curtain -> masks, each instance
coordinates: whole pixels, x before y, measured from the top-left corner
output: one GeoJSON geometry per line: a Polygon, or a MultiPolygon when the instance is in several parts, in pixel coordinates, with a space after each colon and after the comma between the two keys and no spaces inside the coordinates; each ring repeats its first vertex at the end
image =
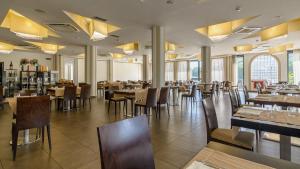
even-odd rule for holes
{"type": "Polygon", "coordinates": [[[96,63],[96,80],[97,82],[102,81],[107,81],[108,79],[108,61],[104,60],[97,60],[96,63]]]}
{"type": "Polygon", "coordinates": [[[180,61],[182,62],[178,62],[178,80],[187,80],[187,72],[188,74],[187,69],[187,62],[185,61],[180,61]]]}
{"type": "Polygon", "coordinates": [[[165,80],[168,81],[174,81],[174,62],[169,62],[165,63],[165,80]]]}
{"type": "Polygon", "coordinates": [[[293,56],[293,68],[294,78],[294,82],[295,84],[299,84],[300,82],[300,52],[298,51],[294,53],[293,56]]]}
{"type": "Polygon", "coordinates": [[[218,82],[224,81],[225,72],[224,67],[224,60],[223,58],[220,58],[216,59],[212,59],[211,69],[211,73],[212,81],[220,81],[218,82]]]}

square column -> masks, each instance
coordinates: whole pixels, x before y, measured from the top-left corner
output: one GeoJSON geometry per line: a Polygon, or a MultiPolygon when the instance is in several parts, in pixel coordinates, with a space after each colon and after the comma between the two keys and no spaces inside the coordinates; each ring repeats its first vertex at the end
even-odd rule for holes
{"type": "Polygon", "coordinates": [[[164,32],[164,28],[160,26],[153,26],[152,29],[152,86],[158,88],[164,86],[165,78],[165,43],[164,32]]]}
{"type": "Polygon", "coordinates": [[[202,63],[202,65],[201,70],[202,68],[201,75],[202,79],[201,80],[202,83],[210,83],[211,81],[211,47],[207,46],[203,46],[201,49],[202,63]]]}
{"type": "Polygon", "coordinates": [[[147,55],[143,55],[143,79],[144,81],[148,81],[148,70],[149,60],[147,55]]]}
{"type": "MultiPolygon", "coordinates": [[[[87,83],[91,85],[91,96],[96,96],[96,92],[97,88],[96,89],[97,84],[96,79],[96,65],[97,47],[95,46],[86,46],[85,49],[85,79],[86,83],[87,83]]],[[[100,71],[99,73],[101,73],[100,71]]]]}

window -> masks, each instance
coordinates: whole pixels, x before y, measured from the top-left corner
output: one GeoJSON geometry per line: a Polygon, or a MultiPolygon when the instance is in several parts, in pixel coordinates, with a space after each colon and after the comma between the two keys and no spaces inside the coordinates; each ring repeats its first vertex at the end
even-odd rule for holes
{"type": "Polygon", "coordinates": [[[189,71],[191,79],[192,80],[200,81],[198,80],[200,80],[199,77],[200,77],[199,75],[200,71],[199,66],[199,64],[200,66],[199,61],[191,61],[190,64],[190,73],[189,71]]]}
{"type": "Polygon", "coordinates": [[[234,63],[235,69],[235,82],[237,82],[237,84],[240,88],[241,87],[244,85],[244,57],[243,55],[239,55],[235,57],[235,65],[234,63]]]}
{"type": "Polygon", "coordinates": [[[265,80],[269,83],[278,83],[278,75],[279,77],[278,68],[279,66],[277,61],[273,56],[269,55],[262,55],[257,57],[252,61],[251,66],[251,80],[265,80]]]}
{"type": "Polygon", "coordinates": [[[169,62],[165,63],[165,80],[168,81],[174,81],[174,62],[169,62]]]}
{"type": "Polygon", "coordinates": [[[185,61],[180,61],[182,62],[178,62],[178,80],[187,80],[187,62],[185,61]]]}
{"type": "Polygon", "coordinates": [[[113,66],[113,80],[127,81],[128,80],[142,80],[142,64],[136,63],[132,63],[122,62],[114,61],[113,66]]]}
{"type": "Polygon", "coordinates": [[[220,81],[218,82],[224,81],[224,73],[225,75],[224,66],[224,59],[222,58],[218,59],[212,59],[212,63],[211,68],[212,72],[211,73],[212,81],[220,81]]]}
{"type": "Polygon", "coordinates": [[[97,83],[99,81],[107,81],[108,79],[108,61],[106,60],[97,60],[96,63],[96,79],[97,83]]]}
{"type": "Polygon", "coordinates": [[[299,84],[300,82],[300,51],[289,51],[288,54],[288,80],[290,84],[299,84]]]}

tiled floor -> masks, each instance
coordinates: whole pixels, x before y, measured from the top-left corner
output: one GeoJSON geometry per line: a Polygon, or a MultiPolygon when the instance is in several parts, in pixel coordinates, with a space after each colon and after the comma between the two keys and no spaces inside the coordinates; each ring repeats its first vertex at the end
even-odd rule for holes
{"type": "MultiPolygon", "coordinates": [[[[122,119],[122,115],[113,116],[115,114],[108,115],[105,106],[105,102],[100,98],[92,100],[92,110],[87,109],[74,112],[52,112],[51,121],[53,148],[51,152],[49,152],[47,141],[43,144],[39,142],[34,144],[23,146],[18,149],[16,162],[12,162],[12,152],[9,143],[10,137],[12,113],[7,105],[4,110],[0,110],[0,169],[89,169],[99,169],[100,167],[98,142],[97,138],[96,127],[111,122],[122,119]]],[[[163,112],[160,120],[156,119],[154,115],[150,117],[149,123],[152,134],[152,141],[155,158],[156,168],[161,169],[172,169],[183,167],[206,143],[206,133],[204,117],[200,102],[199,101],[192,111],[184,106],[182,112],[179,106],[171,107],[170,118],[163,112]]],[[[219,123],[219,127],[230,127],[230,117],[229,98],[227,94],[215,100],[217,108],[219,123]]],[[[259,152],[279,158],[279,144],[263,140],[259,146],[259,152]]],[[[292,153],[293,161],[300,161],[300,149],[293,146],[292,153]]]]}

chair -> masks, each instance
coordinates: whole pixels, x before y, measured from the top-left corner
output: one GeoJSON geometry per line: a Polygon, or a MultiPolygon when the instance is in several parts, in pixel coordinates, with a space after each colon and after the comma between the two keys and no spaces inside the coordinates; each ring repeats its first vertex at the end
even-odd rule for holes
{"type": "Polygon", "coordinates": [[[83,103],[83,107],[85,107],[85,103],[87,99],[89,101],[89,105],[91,109],[91,85],[87,84],[86,85],[82,85],[81,87],[80,96],[77,96],[77,99],[79,99],[79,103],[81,107],[81,102],[83,103]]]}
{"type": "Polygon", "coordinates": [[[147,114],[151,107],[152,108],[156,108],[157,102],[157,88],[148,88],[147,90],[147,94],[145,102],[141,101],[136,101],[135,106],[135,115],[137,115],[137,108],[140,107],[140,108],[143,107],[144,109],[144,114],[147,114]]]}
{"type": "Polygon", "coordinates": [[[205,116],[207,131],[207,143],[211,141],[219,142],[225,144],[253,151],[254,143],[254,134],[249,132],[239,131],[237,135],[234,138],[234,133],[232,129],[228,129],[218,128],[218,124],[217,117],[215,109],[213,102],[211,98],[207,98],[202,101],[205,116]]]}
{"type": "Polygon", "coordinates": [[[196,94],[197,90],[197,86],[195,85],[193,85],[192,88],[191,92],[186,94],[182,94],[181,103],[181,108],[183,104],[182,104],[184,97],[186,100],[186,106],[187,104],[187,99],[190,98],[191,104],[191,108],[192,110],[192,105],[193,101],[195,101],[196,94]]]}
{"type": "Polygon", "coordinates": [[[128,119],[98,127],[97,130],[100,150],[101,166],[102,169],[155,169],[155,166],[151,141],[150,134],[147,117],[144,115],[129,119],[128,119]]]}
{"type": "Polygon", "coordinates": [[[64,91],[64,96],[62,97],[57,97],[58,101],[62,103],[62,108],[64,112],[65,110],[65,104],[68,103],[70,104],[70,109],[72,109],[75,105],[76,107],[76,94],[77,86],[65,86],[64,91]]]}
{"type": "Polygon", "coordinates": [[[161,110],[161,108],[160,110],[162,104],[166,104],[167,106],[168,116],[170,116],[169,111],[169,100],[168,102],[170,88],[168,87],[162,87],[160,91],[159,97],[157,101],[157,107],[158,111],[156,112],[159,114],[159,118],[160,118],[161,110]]]}
{"type": "Polygon", "coordinates": [[[51,145],[50,124],[50,96],[36,96],[32,97],[18,97],[17,100],[16,114],[16,118],[15,122],[12,123],[12,142],[13,156],[13,160],[17,159],[16,158],[18,135],[19,131],[28,129],[37,128],[41,128],[42,130],[42,142],[44,142],[44,127],[48,128],[47,129],[49,148],[51,151],[51,145]]]}
{"type": "Polygon", "coordinates": [[[230,89],[229,91],[230,101],[231,101],[232,115],[236,113],[237,112],[239,107],[240,107],[238,103],[238,101],[236,93],[234,89],[230,89]]]}
{"type": "Polygon", "coordinates": [[[245,100],[245,104],[249,104],[250,102],[249,100],[250,96],[249,98],[249,93],[247,87],[245,86],[243,86],[243,91],[245,100]]]}
{"type": "Polygon", "coordinates": [[[32,90],[21,90],[19,94],[21,95],[19,96],[31,96],[35,94],[36,95],[37,94],[36,91],[32,90]]]}
{"type": "Polygon", "coordinates": [[[110,108],[111,102],[114,102],[115,108],[115,116],[117,113],[117,104],[119,104],[119,109],[121,112],[121,102],[123,102],[123,109],[126,108],[126,116],[127,114],[127,99],[124,97],[115,97],[115,95],[113,91],[114,90],[110,90],[106,92],[109,94],[107,95],[105,95],[105,99],[109,101],[108,104],[108,113],[110,112],[110,108]]]}

